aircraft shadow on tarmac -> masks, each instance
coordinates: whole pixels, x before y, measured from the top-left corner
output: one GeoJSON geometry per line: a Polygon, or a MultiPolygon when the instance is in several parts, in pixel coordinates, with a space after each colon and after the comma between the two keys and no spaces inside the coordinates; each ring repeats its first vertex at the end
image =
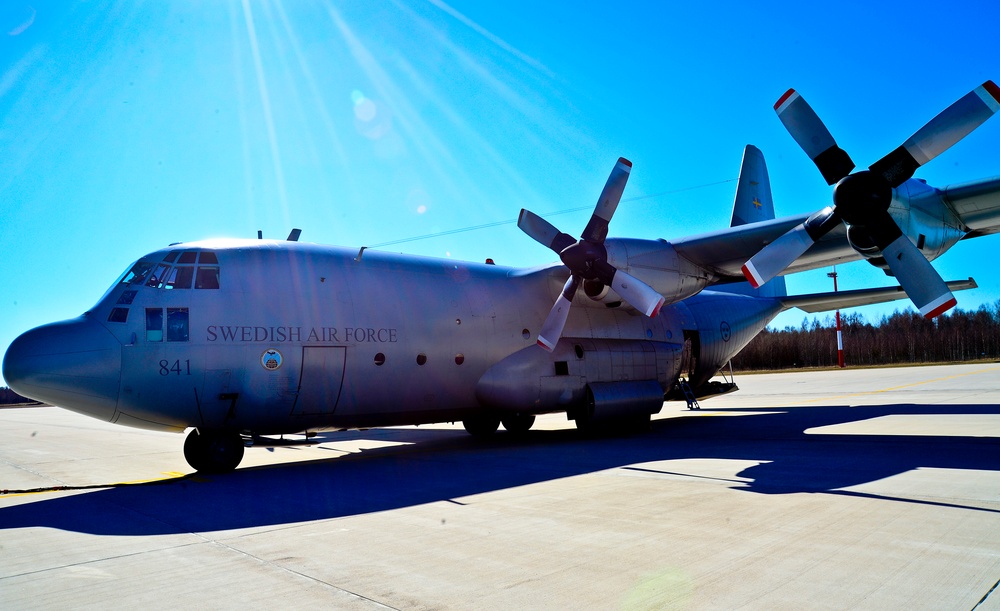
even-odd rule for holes
{"type": "Polygon", "coordinates": [[[0,529],[43,527],[103,535],[152,535],[214,531],[284,524],[364,514],[464,497],[615,468],[674,459],[723,459],[760,461],[737,475],[750,481],[733,480],[733,490],[772,494],[818,492],[864,496],[1000,513],[1000,510],[954,503],[884,497],[839,489],[878,480],[922,467],[1000,471],[1000,439],[985,437],[902,436],[806,434],[807,429],[892,415],[1000,414],[1000,405],[886,405],[869,407],[826,407],[705,410],[701,413],[740,413],[721,417],[687,416],[654,421],[650,431],[623,437],[591,439],[581,437],[575,430],[533,431],[520,440],[502,433],[488,441],[475,440],[459,430],[395,429],[330,434],[330,440],[357,437],[409,442],[328,459],[246,468],[221,476],[191,476],[156,484],[121,486],[54,498],[45,497],[0,509],[0,529]]]}

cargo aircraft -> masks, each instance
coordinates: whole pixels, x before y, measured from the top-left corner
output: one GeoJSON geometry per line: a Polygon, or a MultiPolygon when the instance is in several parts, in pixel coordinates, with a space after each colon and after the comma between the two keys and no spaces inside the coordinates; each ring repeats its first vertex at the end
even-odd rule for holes
{"type": "Polygon", "coordinates": [[[775,219],[764,159],[754,146],[745,149],[730,228],[673,241],[606,237],[632,166],[625,158],[615,164],[590,220],[578,237],[564,233],[537,215],[522,209],[517,225],[529,236],[558,255],[561,262],[525,269],[299,243],[297,229],[285,240],[212,240],[175,244],[139,258],[88,313],[29,330],[12,342],[3,360],[3,375],[12,389],[23,395],[110,422],[142,428],[189,433],[184,444],[185,459],[199,472],[226,472],[238,467],[246,445],[268,442],[266,436],[342,429],[461,421],[473,435],[527,432],[538,414],[564,413],[582,429],[596,431],[647,422],[679,384],[697,396],[733,389],[709,380],[780,312],[795,306],[810,313],[909,297],[922,314],[933,318],[956,304],[952,291],[976,286],[973,280],[945,284],[929,263],[961,240],[1000,232],[1000,177],[937,189],[911,177],[918,168],[949,148],[1000,109],[1000,89],[990,80],[960,99],[885,157],[859,172],[800,94],[790,89],[775,106],[778,116],[833,188],[833,204],[813,214],[775,219]],[[788,297],[781,275],[860,259],[885,269],[901,286],[788,297]]]}

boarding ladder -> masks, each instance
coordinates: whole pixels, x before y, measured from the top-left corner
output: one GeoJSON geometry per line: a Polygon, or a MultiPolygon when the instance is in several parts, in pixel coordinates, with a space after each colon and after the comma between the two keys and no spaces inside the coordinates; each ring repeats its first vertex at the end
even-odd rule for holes
{"type": "Polygon", "coordinates": [[[700,410],[700,405],[687,380],[682,378],[678,380],[678,382],[680,388],[683,393],[687,403],[687,408],[690,410],[700,410]]]}

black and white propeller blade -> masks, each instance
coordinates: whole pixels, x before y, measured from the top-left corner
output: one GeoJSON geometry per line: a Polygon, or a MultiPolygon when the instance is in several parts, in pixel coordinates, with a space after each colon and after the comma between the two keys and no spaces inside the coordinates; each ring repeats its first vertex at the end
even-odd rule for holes
{"type": "Polygon", "coordinates": [[[579,278],[575,275],[571,275],[545,320],[537,339],[538,344],[550,352],[553,350],[561,335],[567,319],[572,301],[579,286],[579,278]]]}
{"type": "Polygon", "coordinates": [[[817,166],[829,185],[833,185],[852,171],[855,165],[847,153],[838,146],[833,137],[821,120],[801,95],[793,89],[789,89],[776,103],[774,108],[779,118],[791,135],[817,166]]]}
{"type": "Polygon", "coordinates": [[[618,206],[631,169],[631,162],[621,157],[612,171],[580,240],[560,231],[554,226],[530,211],[522,210],[518,220],[518,227],[536,241],[557,253],[562,261],[571,271],[571,275],[546,318],[538,337],[538,345],[551,352],[562,335],[573,299],[583,281],[598,281],[612,288],[626,301],[647,316],[656,317],[665,299],[651,287],[634,277],[608,263],[604,242],[607,236],[609,224],[618,206]]]}
{"type": "Polygon", "coordinates": [[[955,299],[933,267],[899,228],[888,212],[892,199],[892,190],[913,176],[917,169],[959,141],[1000,110],[1000,89],[991,81],[987,81],[937,115],[899,147],[865,170],[851,173],[855,166],[847,153],[840,148],[818,116],[797,92],[790,90],[774,105],[779,118],[802,149],[808,154],[829,184],[834,184],[834,206],[825,208],[769,244],[743,265],[743,273],[754,287],[758,287],[782,272],[824,235],[844,221],[870,237],[880,249],[890,268],[921,313],[928,318],[933,318],[956,304],[955,299]]]}

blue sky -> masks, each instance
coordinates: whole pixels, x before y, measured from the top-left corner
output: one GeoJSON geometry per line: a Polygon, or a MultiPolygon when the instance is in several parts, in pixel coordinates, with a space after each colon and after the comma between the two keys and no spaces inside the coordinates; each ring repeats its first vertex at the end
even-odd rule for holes
{"type": "MultiPolygon", "coordinates": [[[[634,3],[615,9],[608,2],[322,1],[25,2],[4,0],[0,19],[0,351],[27,328],[83,313],[133,260],[168,243],[216,237],[284,237],[293,226],[303,228],[302,240],[351,246],[387,244],[387,250],[515,265],[548,263],[554,256],[518,231],[513,222],[522,206],[545,216],[569,234],[580,232],[617,156],[627,156],[635,165],[610,235],[669,239],[725,227],[728,222],[743,146],[752,142],[766,155],[778,216],[812,211],[829,203],[830,189],[775,116],[771,105],[790,86],[803,93],[858,165],[866,166],[897,146],[942,109],[987,79],[1000,80],[995,34],[1000,8],[993,2],[839,2],[836,11],[807,3],[634,3]],[[479,225],[492,227],[404,242],[400,240],[479,225]]],[[[1000,119],[995,118],[917,173],[932,185],[943,186],[1000,174],[1000,119]]],[[[974,276],[982,288],[957,295],[966,310],[1000,299],[1000,272],[995,271],[996,237],[962,243],[934,264],[946,280],[974,276]]],[[[860,262],[839,268],[841,289],[893,284],[880,271],[860,262]]],[[[825,269],[788,278],[791,293],[830,290],[825,269]]],[[[870,318],[910,305],[900,303],[859,309],[870,318]]],[[[804,315],[795,311],[778,319],[777,324],[799,324],[804,315]]]]}

